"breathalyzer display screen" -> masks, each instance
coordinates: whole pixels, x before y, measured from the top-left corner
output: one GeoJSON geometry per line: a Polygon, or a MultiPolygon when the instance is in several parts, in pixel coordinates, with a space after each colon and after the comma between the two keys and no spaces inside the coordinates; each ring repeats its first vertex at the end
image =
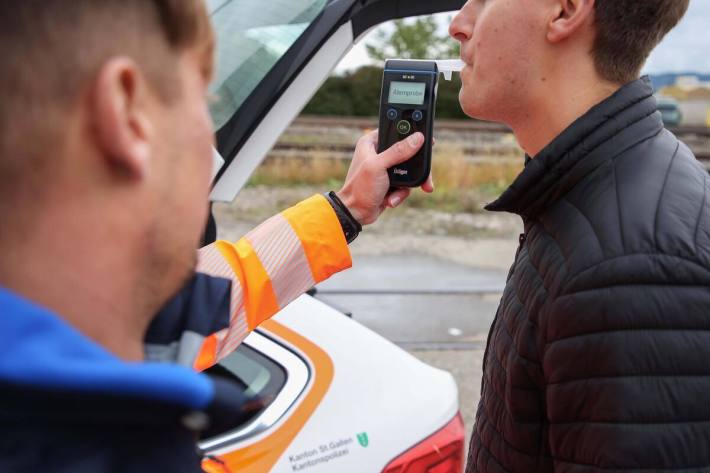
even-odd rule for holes
{"type": "Polygon", "coordinates": [[[426,87],[426,83],[416,82],[402,82],[392,81],[390,85],[389,98],[389,104],[396,104],[419,105],[424,105],[426,87]]]}

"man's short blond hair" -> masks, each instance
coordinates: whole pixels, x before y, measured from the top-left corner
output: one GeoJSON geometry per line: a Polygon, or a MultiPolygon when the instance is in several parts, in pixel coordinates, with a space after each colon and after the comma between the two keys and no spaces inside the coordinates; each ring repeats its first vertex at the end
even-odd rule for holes
{"type": "Polygon", "coordinates": [[[203,0],[22,0],[0,2],[0,41],[3,51],[0,75],[0,199],[5,192],[50,159],[51,152],[63,135],[62,116],[75,106],[78,98],[108,58],[119,55],[130,56],[141,66],[151,86],[167,101],[181,89],[175,67],[180,53],[192,47],[199,47],[203,49],[205,70],[211,70],[213,35],[203,0]]]}

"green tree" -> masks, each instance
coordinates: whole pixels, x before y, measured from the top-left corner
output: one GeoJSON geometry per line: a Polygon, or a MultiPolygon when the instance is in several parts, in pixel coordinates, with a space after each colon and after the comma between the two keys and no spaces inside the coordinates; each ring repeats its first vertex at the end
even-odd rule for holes
{"type": "Polygon", "coordinates": [[[343,76],[333,76],[328,79],[314,97],[304,109],[303,114],[318,115],[361,116],[377,116],[381,90],[382,69],[375,66],[364,66],[343,76]]]}
{"type": "MultiPolygon", "coordinates": [[[[381,62],[379,66],[366,65],[340,76],[333,76],[326,81],[324,85],[304,109],[305,114],[319,115],[362,116],[376,117],[378,112],[382,80],[382,64],[387,58],[420,59],[454,58],[459,55],[458,43],[443,32],[435,18],[428,16],[410,20],[399,20],[394,22],[394,27],[383,27],[375,33],[375,38],[365,45],[372,60],[381,62]]],[[[437,118],[465,118],[460,106],[458,98],[461,83],[459,77],[455,73],[453,81],[440,80],[437,110],[437,118]]]]}
{"type": "Polygon", "coordinates": [[[363,66],[349,75],[349,81],[351,88],[351,98],[353,102],[353,110],[355,116],[377,116],[379,108],[379,104],[381,92],[382,76],[382,69],[377,67],[369,66],[363,66]]]}
{"type": "Polygon", "coordinates": [[[440,25],[433,16],[425,16],[410,20],[394,20],[393,28],[386,26],[377,30],[374,35],[374,39],[370,41],[365,45],[370,58],[381,63],[390,58],[411,59],[434,59],[459,57],[459,44],[445,33],[441,31],[440,25]]]}
{"type": "Polygon", "coordinates": [[[350,77],[332,76],[322,86],[315,96],[303,110],[303,114],[319,115],[355,116],[354,104],[352,98],[352,89],[350,77]]]}

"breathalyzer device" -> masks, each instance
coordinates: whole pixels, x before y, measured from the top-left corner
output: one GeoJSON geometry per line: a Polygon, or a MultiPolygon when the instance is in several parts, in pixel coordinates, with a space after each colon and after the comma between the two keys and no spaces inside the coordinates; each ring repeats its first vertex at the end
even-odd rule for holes
{"type": "Polygon", "coordinates": [[[380,105],[378,154],[414,133],[419,132],[424,133],[425,141],[419,152],[413,158],[402,164],[388,170],[391,187],[416,187],[422,185],[430,175],[434,117],[438,80],[438,67],[434,61],[388,60],[385,65],[380,105]]]}
{"type": "Polygon", "coordinates": [[[421,132],[425,138],[424,144],[418,153],[409,160],[388,170],[391,187],[419,187],[426,181],[431,171],[434,119],[438,86],[438,77],[440,72],[444,73],[446,79],[451,80],[452,72],[462,70],[463,62],[456,60],[435,61],[431,60],[411,60],[391,59],[386,61],[384,69],[380,105],[378,154],[414,133],[421,132]]]}

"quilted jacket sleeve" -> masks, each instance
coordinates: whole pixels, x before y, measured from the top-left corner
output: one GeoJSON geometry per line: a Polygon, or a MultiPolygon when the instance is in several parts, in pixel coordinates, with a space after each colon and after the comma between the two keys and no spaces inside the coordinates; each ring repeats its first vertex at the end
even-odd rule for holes
{"type": "Polygon", "coordinates": [[[331,206],[323,196],[317,195],[273,217],[235,243],[219,241],[199,251],[197,272],[232,280],[229,327],[205,339],[194,367],[198,369],[205,369],[232,352],[253,329],[272,316],[310,288],[334,274],[351,266],[351,257],[341,226],[331,206]]]}
{"type": "Polygon", "coordinates": [[[700,471],[692,468],[710,464],[710,277],[708,268],[679,257],[663,255],[630,255],[598,265],[572,279],[567,291],[551,305],[549,326],[544,353],[545,396],[547,417],[549,421],[548,446],[557,472],[661,471],[700,471]]]}

